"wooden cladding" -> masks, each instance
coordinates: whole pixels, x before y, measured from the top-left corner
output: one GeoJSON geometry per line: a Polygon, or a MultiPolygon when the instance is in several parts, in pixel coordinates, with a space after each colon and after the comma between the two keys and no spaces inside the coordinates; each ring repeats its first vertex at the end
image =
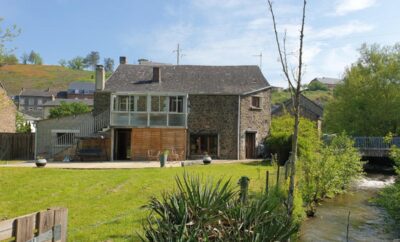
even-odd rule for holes
{"type": "MultiPolygon", "coordinates": [[[[133,128],[132,131],[131,154],[131,160],[146,160],[148,159],[147,155],[149,150],[156,151],[172,150],[173,149],[178,153],[186,154],[186,129],[179,128],[175,129],[167,128],[133,128]]],[[[182,157],[183,160],[187,157],[182,157]]]]}

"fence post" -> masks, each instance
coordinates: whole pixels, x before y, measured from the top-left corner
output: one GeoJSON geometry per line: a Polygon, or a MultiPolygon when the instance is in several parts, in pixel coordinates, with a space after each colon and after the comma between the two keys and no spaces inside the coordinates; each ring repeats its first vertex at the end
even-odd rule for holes
{"type": "Polygon", "coordinates": [[[18,218],[16,221],[16,226],[15,241],[18,242],[25,242],[34,238],[35,214],[30,216],[22,217],[23,218],[18,218]]]}
{"type": "Polygon", "coordinates": [[[266,173],[266,186],[265,191],[267,195],[269,191],[269,170],[267,170],[266,173]]]}
{"type": "Polygon", "coordinates": [[[245,203],[247,200],[247,196],[249,183],[250,179],[246,176],[242,176],[239,180],[240,190],[240,199],[242,203],[245,203]]]}
{"type": "Polygon", "coordinates": [[[279,180],[280,172],[280,168],[279,163],[277,167],[277,172],[276,185],[277,189],[279,186],[279,180]]]}

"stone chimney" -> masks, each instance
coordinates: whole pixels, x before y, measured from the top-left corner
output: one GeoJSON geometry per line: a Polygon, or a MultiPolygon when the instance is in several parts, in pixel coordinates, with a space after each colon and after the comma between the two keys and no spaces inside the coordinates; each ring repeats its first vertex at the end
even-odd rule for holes
{"type": "Polygon", "coordinates": [[[97,65],[96,68],[95,79],[95,83],[96,91],[100,91],[104,90],[105,86],[105,73],[103,65],[97,65]]]}
{"type": "Polygon", "coordinates": [[[152,80],[153,82],[157,82],[161,83],[161,68],[159,67],[153,67],[153,76],[152,80]]]}
{"type": "Polygon", "coordinates": [[[120,56],[119,59],[119,64],[127,64],[127,58],[124,56],[120,56]]]}

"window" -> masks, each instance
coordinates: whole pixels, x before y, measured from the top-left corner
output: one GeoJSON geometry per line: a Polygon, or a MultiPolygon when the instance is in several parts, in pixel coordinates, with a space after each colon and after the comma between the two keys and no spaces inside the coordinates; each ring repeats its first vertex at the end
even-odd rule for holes
{"type": "Polygon", "coordinates": [[[42,105],[43,104],[42,99],[38,98],[40,99],[37,99],[37,103],[38,105],[42,105]]]}
{"type": "Polygon", "coordinates": [[[24,98],[20,98],[19,101],[20,104],[24,104],[25,103],[24,100],[25,102],[24,98]]]}
{"type": "Polygon", "coordinates": [[[147,110],[147,97],[145,96],[138,96],[136,101],[137,106],[136,111],[142,112],[146,112],[147,110]]]}
{"type": "Polygon", "coordinates": [[[151,112],[166,112],[167,110],[167,97],[165,96],[152,96],[151,99],[151,112]]]}
{"type": "Polygon", "coordinates": [[[56,133],[56,140],[57,140],[56,144],[61,146],[65,145],[69,145],[74,144],[75,133],[66,133],[62,132],[64,133],[56,133]]]}
{"type": "Polygon", "coordinates": [[[118,103],[117,107],[118,107],[117,111],[128,111],[128,101],[129,97],[127,96],[118,96],[117,99],[117,103],[118,103]]]}
{"type": "Polygon", "coordinates": [[[34,105],[34,99],[33,98],[30,98],[28,99],[29,105],[34,105]]]}
{"type": "Polygon", "coordinates": [[[204,155],[205,152],[209,155],[213,156],[217,156],[218,154],[218,135],[216,134],[191,134],[190,139],[190,151],[191,155],[204,155]]]}
{"type": "Polygon", "coordinates": [[[170,97],[169,107],[169,111],[171,112],[175,112],[182,113],[183,111],[183,97],[181,96],[177,96],[173,97],[170,97]]]}
{"type": "Polygon", "coordinates": [[[256,96],[252,96],[251,99],[251,107],[256,108],[261,108],[261,102],[260,97],[256,96]]]}

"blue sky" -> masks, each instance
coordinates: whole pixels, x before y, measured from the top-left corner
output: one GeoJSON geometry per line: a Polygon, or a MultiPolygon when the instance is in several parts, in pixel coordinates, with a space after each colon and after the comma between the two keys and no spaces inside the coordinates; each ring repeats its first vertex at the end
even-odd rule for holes
{"type": "MultiPolygon", "coordinates": [[[[5,19],[3,26],[17,24],[22,30],[21,35],[7,46],[18,48],[14,51],[19,57],[24,52],[34,50],[40,53],[46,64],[57,64],[60,59],[70,59],[78,55],[83,56],[93,50],[100,51],[101,58],[112,57],[117,64],[119,55],[127,56],[129,63],[137,63],[137,59],[142,58],[160,62],[176,63],[176,56],[173,52],[179,42],[182,50],[181,64],[218,65],[258,65],[260,59],[254,55],[263,52],[262,71],[271,84],[279,86],[287,86],[280,71],[270,15],[267,8],[266,0],[149,0],[145,1],[127,0],[110,1],[98,0],[0,0],[0,16],[5,19]]],[[[304,76],[304,83],[321,76],[341,77],[346,67],[356,60],[358,55],[357,50],[362,43],[391,45],[400,40],[400,31],[398,27],[400,16],[397,12],[400,8],[400,0],[308,0],[305,39],[305,56],[306,72],[304,76]]],[[[292,58],[296,58],[301,8],[301,0],[275,0],[275,5],[278,27],[282,31],[286,29],[288,37],[288,48],[292,58]]]]}

